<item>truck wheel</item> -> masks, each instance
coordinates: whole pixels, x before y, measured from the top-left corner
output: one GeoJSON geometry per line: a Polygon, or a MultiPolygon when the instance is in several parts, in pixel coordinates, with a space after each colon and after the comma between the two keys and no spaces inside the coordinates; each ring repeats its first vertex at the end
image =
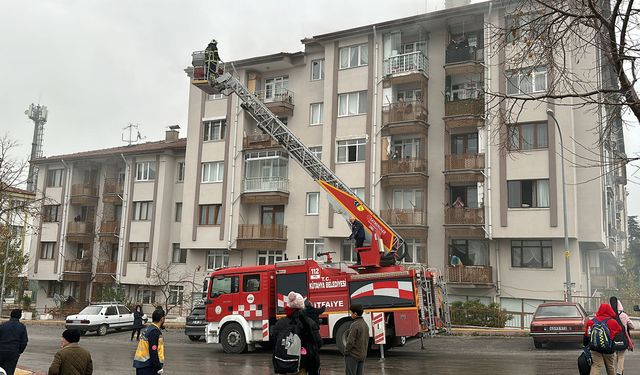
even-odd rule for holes
{"type": "Polygon", "coordinates": [[[543,345],[541,341],[537,340],[534,340],[534,347],[537,349],[541,349],[543,345]]]}
{"type": "Polygon", "coordinates": [[[96,331],[98,336],[102,336],[106,335],[108,327],[106,324],[102,324],[96,331]]]}
{"type": "Polygon", "coordinates": [[[220,337],[220,341],[222,345],[223,349],[226,353],[237,354],[244,352],[247,348],[246,339],[242,328],[239,324],[235,323],[231,323],[226,325],[225,325],[221,332],[220,337]]]}
{"type": "Polygon", "coordinates": [[[347,332],[349,329],[352,323],[352,321],[346,321],[340,325],[337,330],[336,333],[335,340],[336,338],[336,344],[339,351],[344,355],[346,344],[347,332]]]}

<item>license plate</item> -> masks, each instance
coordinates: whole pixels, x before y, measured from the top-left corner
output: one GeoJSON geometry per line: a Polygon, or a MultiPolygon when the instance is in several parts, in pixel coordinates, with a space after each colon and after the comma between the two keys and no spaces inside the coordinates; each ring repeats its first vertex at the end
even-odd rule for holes
{"type": "Polygon", "coordinates": [[[202,321],[196,320],[195,320],[191,322],[193,323],[191,324],[197,324],[195,325],[200,324],[202,323],[202,321]]]}
{"type": "Polygon", "coordinates": [[[568,329],[568,327],[564,326],[551,326],[546,328],[548,329],[546,330],[553,331],[567,331],[568,329]]]}

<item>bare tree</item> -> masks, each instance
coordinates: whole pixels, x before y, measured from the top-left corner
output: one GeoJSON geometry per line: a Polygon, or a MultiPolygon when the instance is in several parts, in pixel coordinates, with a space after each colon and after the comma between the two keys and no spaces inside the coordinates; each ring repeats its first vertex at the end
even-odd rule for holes
{"type": "Polygon", "coordinates": [[[161,300],[158,305],[162,306],[166,314],[176,307],[186,305],[190,306],[191,295],[186,292],[193,288],[193,274],[182,270],[179,264],[172,263],[162,264],[156,263],[151,269],[150,277],[148,278],[147,285],[150,289],[154,289],[160,292],[161,296],[161,300]],[[180,286],[182,288],[181,292],[178,292],[180,286]]]}

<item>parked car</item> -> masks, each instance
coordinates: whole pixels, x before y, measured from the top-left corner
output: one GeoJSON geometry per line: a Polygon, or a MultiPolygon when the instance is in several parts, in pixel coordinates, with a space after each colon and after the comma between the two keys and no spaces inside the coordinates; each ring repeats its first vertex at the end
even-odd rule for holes
{"type": "Polygon", "coordinates": [[[588,316],[584,309],[579,303],[569,302],[552,302],[539,305],[533,317],[530,327],[530,335],[532,336],[535,348],[541,348],[545,343],[554,342],[568,342],[581,343],[586,327],[588,316]]]}
{"type": "Polygon", "coordinates": [[[114,303],[100,303],[96,304],[92,304],[86,307],[76,315],[71,315],[66,317],[65,327],[68,329],[77,329],[83,334],[94,331],[100,336],[105,335],[109,329],[114,329],[118,330],[125,329],[131,329],[133,325],[133,314],[125,305],[114,303]]]}
{"type": "Polygon", "coordinates": [[[194,307],[190,314],[186,319],[185,330],[185,334],[193,341],[198,341],[201,337],[205,335],[205,328],[207,324],[205,317],[205,310],[204,306],[198,306],[194,307]]]}

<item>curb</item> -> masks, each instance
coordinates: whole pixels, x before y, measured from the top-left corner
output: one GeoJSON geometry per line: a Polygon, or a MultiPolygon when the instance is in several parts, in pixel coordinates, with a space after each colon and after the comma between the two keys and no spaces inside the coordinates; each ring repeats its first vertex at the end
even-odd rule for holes
{"type": "MultiPolygon", "coordinates": [[[[44,326],[61,327],[65,327],[65,321],[61,320],[21,320],[19,321],[27,326],[44,326]]],[[[170,329],[184,329],[185,325],[185,322],[165,322],[165,328],[170,329]]],[[[0,320],[0,323],[4,322],[6,320],[0,320]]]]}

